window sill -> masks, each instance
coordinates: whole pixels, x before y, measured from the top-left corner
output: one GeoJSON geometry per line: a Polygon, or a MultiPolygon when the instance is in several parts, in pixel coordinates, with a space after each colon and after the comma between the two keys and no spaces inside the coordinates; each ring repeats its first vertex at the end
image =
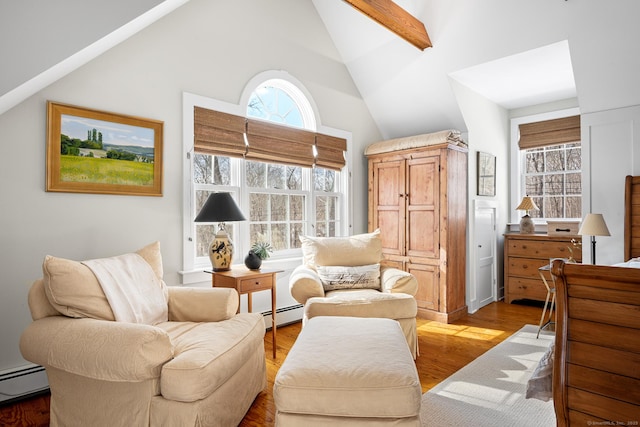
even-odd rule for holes
{"type": "MultiPolygon", "coordinates": [[[[547,234],[548,230],[548,226],[547,222],[538,222],[534,221],[535,229],[535,233],[547,234]]],[[[507,232],[519,232],[520,229],[519,223],[507,223],[507,232]]],[[[565,221],[571,221],[571,222],[575,221],[579,222],[581,219],[571,219],[565,221]]]]}

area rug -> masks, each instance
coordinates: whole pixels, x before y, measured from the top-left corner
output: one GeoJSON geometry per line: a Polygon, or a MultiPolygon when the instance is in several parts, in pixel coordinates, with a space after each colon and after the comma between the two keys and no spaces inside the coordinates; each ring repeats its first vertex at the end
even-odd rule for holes
{"type": "Polygon", "coordinates": [[[537,365],[554,338],[553,334],[544,332],[536,339],[538,327],[533,325],[526,326],[461,369],[423,395],[421,407],[421,416],[422,426],[519,426],[551,427],[556,425],[555,415],[552,401],[545,402],[537,399],[525,399],[527,383],[537,365]]]}

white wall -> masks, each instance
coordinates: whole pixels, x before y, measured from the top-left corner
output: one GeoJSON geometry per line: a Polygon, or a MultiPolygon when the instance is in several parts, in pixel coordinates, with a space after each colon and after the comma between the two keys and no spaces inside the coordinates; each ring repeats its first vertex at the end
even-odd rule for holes
{"type": "Polygon", "coordinates": [[[467,269],[467,304],[472,311],[477,305],[477,299],[474,292],[476,273],[476,262],[474,238],[475,233],[474,214],[474,205],[476,201],[491,201],[497,203],[497,242],[496,246],[497,266],[497,281],[498,285],[497,298],[502,297],[503,270],[502,266],[504,233],[508,219],[509,174],[510,167],[509,146],[509,128],[508,111],[453,79],[450,79],[456,98],[469,131],[468,136],[469,151],[468,190],[467,269]],[[477,195],[477,152],[489,153],[496,156],[496,195],[492,197],[477,195]]]}
{"type": "Polygon", "coordinates": [[[237,104],[246,83],[255,75],[270,68],[286,70],[305,85],[317,105],[323,125],[351,131],[353,135],[353,232],[367,231],[367,184],[366,161],[362,153],[367,144],[381,139],[377,129],[311,2],[292,0],[270,2],[247,0],[241,2],[192,0],[136,35],[9,110],[0,116],[0,141],[4,154],[0,160],[0,193],[3,199],[0,214],[0,328],[0,371],[25,364],[18,350],[19,336],[30,320],[26,294],[32,281],[41,276],[41,263],[46,254],[80,260],[114,255],[135,250],[157,239],[161,244],[167,285],[178,285],[182,260],[182,95],[185,91],[237,104]],[[160,120],[164,121],[164,197],[97,195],[45,192],[45,137],[47,100],[160,120]]]}
{"type": "MultiPolygon", "coordinates": [[[[596,237],[596,264],[610,264],[624,261],[624,183],[626,175],[640,175],[640,106],[635,106],[582,115],[581,120],[581,130],[583,150],[583,218],[588,213],[602,213],[611,235],[610,237],[596,237]]],[[[583,262],[591,262],[591,248],[590,237],[584,236],[583,243],[583,262]]]]}
{"type": "Polygon", "coordinates": [[[45,2],[37,0],[23,0],[19,2],[3,1],[0,6],[0,50],[3,60],[11,67],[4,67],[0,81],[0,94],[3,94],[59,63],[80,50],[93,43],[162,2],[162,0],[138,0],[134,2],[127,0],[85,0],[75,3],[71,8],[67,0],[49,0],[45,2]]]}

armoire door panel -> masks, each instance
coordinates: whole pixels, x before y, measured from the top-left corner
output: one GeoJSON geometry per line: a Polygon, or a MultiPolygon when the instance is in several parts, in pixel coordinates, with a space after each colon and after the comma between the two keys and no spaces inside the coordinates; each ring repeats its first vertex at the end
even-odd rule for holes
{"type": "Polygon", "coordinates": [[[440,194],[439,155],[407,160],[407,186],[409,190],[407,204],[407,221],[406,226],[407,240],[406,255],[433,258],[438,258],[440,229],[439,224],[439,204],[440,194]]]}
{"type": "Polygon", "coordinates": [[[407,185],[409,196],[409,206],[429,206],[433,207],[437,204],[439,197],[439,156],[432,156],[430,157],[412,159],[407,161],[407,185]]]}
{"type": "Polygon", "coordinates": [[[415,296],[416,301],[419,308],[431,310],[439,310],[439,283],[438,266],[407,263],[407,271],[416,277],[419,284],[418,290],[415,296]]]}
{"type": "Polygon", "coordinates": [[[377,228],[380,229],[382,244],[382,250],[384,254],[404,255],[403,240],[398,230],[401,230],[402,219],[401,219],[398,211],[394,211],[380,210],[378,214],[377,228]]]}
{"type": "Polygon", "coordinates": [[[438,237],[439,231],[432,228],[437,222],[435,212],[431,211],[423,211],[415,210],[408,212],[407,225],[408,223],[407,238],[407,255],[413,257],[438,258],[438,237]]]}
{"type": "Polygon", "coordinates": [[[377,182],[382,185],[377,186],[376,202],[379,207],[396,207],[404,209],[404,199],[399,197],[404,194],[404,161],[392,161],[386,162],[376,163],[375,173],[377,174],[377,182]]]}
{"type": "Polygon", "coordinates": [[[370,232],[379,227],[381,233],[383,254],[404,255],[405,245],[404,231],[405,227],[405,179],[405,160],[396,161],[378,162],[373,163],[373,188],[372,201],[374,209],[370,232]]]}

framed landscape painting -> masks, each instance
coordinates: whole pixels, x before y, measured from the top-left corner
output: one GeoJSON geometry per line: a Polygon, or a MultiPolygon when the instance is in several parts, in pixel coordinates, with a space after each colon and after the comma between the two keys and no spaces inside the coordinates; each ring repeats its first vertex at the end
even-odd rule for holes
{"type": "Polygon", "coordinates": [[[61,104],[48,101],[47,109],[46,191],[131,195],[162,196],[162,161],[163,121],[153,120],[61,104]]]}

